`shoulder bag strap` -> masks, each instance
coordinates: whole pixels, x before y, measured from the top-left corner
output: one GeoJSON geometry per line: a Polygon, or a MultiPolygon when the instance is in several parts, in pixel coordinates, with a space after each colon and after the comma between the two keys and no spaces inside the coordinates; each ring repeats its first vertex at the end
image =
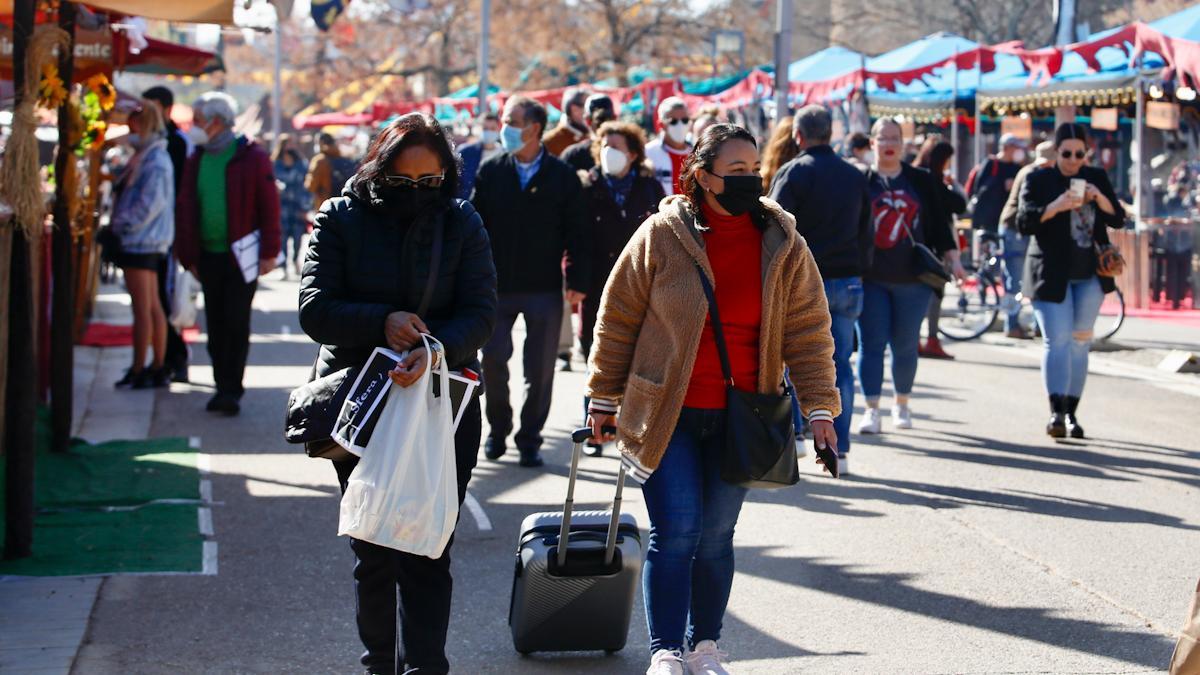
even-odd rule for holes
{"type": "Polygon", "coordinates": [[[423,296],[417,311],[417,316],[423,320],[427,319],[426,314],[430,306],[437,281],[439,276],[444,232],[444,223],[438,221],[434,226],[434,234],[431,255],[429,276],[424,291],[423,296]]]}
{"type": "Polygon", "coordinates": [[[734,382],[720,318],[717,302],[713,288],[699,263],[695,263],[710,309],[710,317],[723,373],[726,383],[730,386],[734,386],[734,382]]]}

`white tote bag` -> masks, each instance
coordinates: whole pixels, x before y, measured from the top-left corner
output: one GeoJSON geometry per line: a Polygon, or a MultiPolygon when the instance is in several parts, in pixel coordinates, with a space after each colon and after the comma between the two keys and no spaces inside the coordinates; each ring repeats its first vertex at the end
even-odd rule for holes
{"type": "MultiPolygon", "coordinates": [[[[394,549],[435,559],[441,557],[453,533],[458,517],[457,479],[451,396],[433,396],[431,385],[432,368],[427,368],[419,380],[405,389],[391,383],[386,403],[360,461],[351,474],[340,505],[339,534],[394,549]]],[[[441,382],[448,379],[447,364],[443,358],[439,368],[441,382]]],[[[434,338],[422,335],[427,350],[434,338]]]]}
{"type": "Polygon", "coordinates": [[[198,314],[197,300],[202,287],[194,276],[187,270],[181,270],[175,280],[172,310],[169,321],[176,329],[181,330],[195,326],[198,314]]]}

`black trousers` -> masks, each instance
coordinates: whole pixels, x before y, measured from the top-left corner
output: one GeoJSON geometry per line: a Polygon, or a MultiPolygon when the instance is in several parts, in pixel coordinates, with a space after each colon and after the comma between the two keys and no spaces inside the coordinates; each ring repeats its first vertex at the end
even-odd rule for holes
{"type": "Polygon", "coordinates": [[[602,294],[588,294],[577,310],[580,315],[581,321],[579,338],[582,352],[585,360],[589,359],[591,350],[594,340],[594,331],[598,316],[602,294]]]}
{"type": "Polygon", "coordinates": [[[164,362],[165,366],[172,369],[182,369],[187,367],[189,358],[187,346],[180,333],[170,322],[172,307],[171,292],[174,286],[175,276],[177,265],[173,255],[169,254],[162,259],[158,271],[158,281],[160,302],[167,317],[167,338],[164,362]]]}
{"type": "MultiPolygon", "coordinates": [[[[445,649],[450,613],[453,581],[450,571],[452,538],[443,555],[437,560],[398,551],[351,538],[350,545],[357,559],[354,569],[357,627],[365,649],[361,662],[372,673],[402,673],[417,668],[419,673],[443,674],[450,671],[445,649]],[[397,623],[400,627],[400,640],[397,641],[397,623]]],[[[471,475],[476,463],[482,430],[480,401],[476,396],[466,409],[455,436],[455,445],[459,506],[463,502],[471,475]]],[[[358,459],[334,463],[343,493],[358,459]]]]}
{"type": "Polygon", "coordinates": [[[205,302],[205,313],[208,336],[208,352],[211,358],[217,393],[240,396],[244,393],[243,378],[249,349],[251,306],[257,287],[257,281],[246,283],[232,256],[228,253],[214,254],[205,252],[200,258],[198,269],[205,302]]]}
{"type": "Polygon", "coordinates": [[[523,451],[537,451],[543,443],[542,431],[550,413],[555,367],[563,314],[562,292],[546,293],[515,293],[499,295],[497,321],[492,337],[483,349],[483,379],[486,389],[486,412],[492,436],[503,439],[513,430],[513,410],[510,402],[508,362],[514,352],[512,329],[518,316],[523,315],[527,331],[523,352],[523,367],[525,379],[525,398],[520,415],[521,427],[515,437],[516,446],[523,451]]]}

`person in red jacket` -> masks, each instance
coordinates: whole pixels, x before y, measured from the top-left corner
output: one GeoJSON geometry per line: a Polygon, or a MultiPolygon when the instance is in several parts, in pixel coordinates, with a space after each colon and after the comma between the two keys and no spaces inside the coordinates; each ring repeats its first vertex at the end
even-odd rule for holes
{"type": "Polygon", "coordinates": [[[256,143],[233,132],[238,106],[232,97],[215,91],[201,96],[193,107],[199,150],[188,159],[180,186],[176,215],[176,251],[181,263],[201,281],[204,299],[209,351],[217,390],[206,409],[231,416],[238,414],[244,389],[242,382],[249,348],[251,305],[257,286],[257,277],[275,269],[281,243],[280,206],[269,154],[256,143]]]}

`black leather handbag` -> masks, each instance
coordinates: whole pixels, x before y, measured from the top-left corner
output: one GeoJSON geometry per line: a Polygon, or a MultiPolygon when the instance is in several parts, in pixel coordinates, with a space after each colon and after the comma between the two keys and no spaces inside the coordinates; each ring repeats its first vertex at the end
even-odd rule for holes
{"type": "Polygon", "coordinates": [[[926,246],[912,238],[912,245],[911,264],[912,272],[918,281],[932,288],[940,297],[946,284],[952,281],[953,277],[948,273],[943,262],[926,246]]]}
{"type": "Polygon", "coordinates": [[[726,482],[740,487],[774,489],[795,485],[799,480],[799,469],[794,446],[795,440],[790,386],[786,386],[782,395],[740,391],[735,387],[715,294],[702,268],[696,265],[709,305],[712,325],[727,391],[727,401],[725,427],[725,445],[720,477],[726,482]]]}

